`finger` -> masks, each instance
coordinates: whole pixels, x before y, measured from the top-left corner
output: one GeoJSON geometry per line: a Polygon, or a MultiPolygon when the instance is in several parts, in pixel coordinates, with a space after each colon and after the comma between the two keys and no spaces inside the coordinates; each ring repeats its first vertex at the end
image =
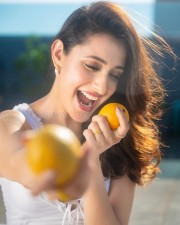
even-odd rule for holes
{"type": "Polygon", "coordinates": [[[92,120],[92,121],[97,123],[104,136],[106,139],[113,138],[112,135],[113,134],[111,129],[110,128],[109,124],[106,118],[106,117],[99,115],[97,115],[93,117],[92,120]]]}
{"type": "Polygon", "coordinates": [[[92,121],[88,128],[89,129],[91,129],[93,133],[96,140],[99,140],[97,139],[102,138],[103,134],[103,132],[99,126],[98,122],[94,121],[92,121]]]}
{"type": "Polygon", "coordinates": [[[113,131],[115,136],[119,141],[125,137],[126,135],[127,134],[123,132],[122,133],[120,129],[120,131],[117,129],[113,131]],[[120,132],[121,132],[121,133],[120,134],[120,132]]]}
{"type": "Polygon", "coordinates": [[[121,109],[117,107],[116,109],[116,113],[119,120],[120,126],[114,131],[114,135],[118,138],[121,139],[125,137],[129,129],[129,124],[127,119],[124,113],[121,109]]]}
{"type": "Polygon", "coordinates": [[[85,138],[88,143],[94,145],[92,144],[96,144],[96,140],[93,132],[91,129],[87,129],[83,131],[83,134],[85,138]]]}
{"type": "Polygon", "coordinates": [[[118,107],[116,107],[116,114],[118,118],[120,125],[122,128],[128,130],[129,128],[129,124],[127,119],[123,111],[118,107]]]}

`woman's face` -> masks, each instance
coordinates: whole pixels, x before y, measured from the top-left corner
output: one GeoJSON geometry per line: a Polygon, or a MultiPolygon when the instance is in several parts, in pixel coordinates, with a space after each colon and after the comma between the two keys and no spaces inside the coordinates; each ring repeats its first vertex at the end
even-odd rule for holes
{"type": "Polygon", "coordinates": [[[116,90],[119,78],[121,77],[125,65],[126,55],[126,50],[124,44],[118,41],[110,35],[104,34],[99,34],[90,36],[85,44],[76,46],[72,49],[68,55],[63,55],[63,59],[62,63],[61,72],[56,78],[57,90],[56,96],[57,96],[56,102],[62,110],[68,113],[72,119],[78,122],[84,122],[88,120],[96,109],[112,95],[116,90]]]}

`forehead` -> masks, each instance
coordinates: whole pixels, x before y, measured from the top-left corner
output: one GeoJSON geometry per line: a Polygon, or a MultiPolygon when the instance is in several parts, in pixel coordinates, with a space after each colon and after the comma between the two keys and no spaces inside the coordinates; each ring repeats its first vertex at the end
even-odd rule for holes
{"type": "Polygon", "coordinates": [[[97,35],[92,35],[87,38],[86,42],[81,45],[78,45],[73,48],[72,53],[73,54],[79,57],[85,57],[89,55],[94,55],[99,57],[102,58],[108,62],[113,62],[114,60],[114,63],[119,64],[119,63],[123,64],[125,63],[126,55],[126,50],[125,45],[122,40],[118,40],[112,36],[107,34],[95,34],[97,35]]]}

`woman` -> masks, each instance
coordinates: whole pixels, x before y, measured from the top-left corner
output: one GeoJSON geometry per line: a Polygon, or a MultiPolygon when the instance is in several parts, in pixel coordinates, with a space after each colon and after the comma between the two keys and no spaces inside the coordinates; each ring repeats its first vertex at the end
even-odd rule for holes
{"type": "Polygon", "coordinates": [[[12,225],[29,224],[37,225],[71,224],[102,225],[127,225],[129,221],[136,184],[143,185],[149,182],[156,177],[161,154],[160,149],[159,132],[155,122],[159,117],[161,112],[159,107],[163,99],[164,92],[160,81],[153,68],[153,62],[145,48],[151,46],[156,52],[156,47],[139,37],[126,13],[116,4],[105,2],[98,2],[85,7],[81,7],[71,14],[56,37],[52,44],[51,51],[55,75],[54,83],[49,93],[44,97],[30,104],[22,104],[17,106],[11,111],[3,112],[1,116],[1,123],[8,127],[8,121],[2,118],[12,116],[16,129],[9,125],[12,134],[15,130],[21,144],[22,137],[21,133],[25,130],[38,128],[46,124],[53,123],[69,127],[81,140],[82,148],[85,152],[89,149],[90,167],[87,166],[88,161],[86,156],[81,160],[87,163],[82,165],[81,170],[74,181],[64,191],[74,199],[66,204],[59,199],[49,201],[46,195],[42,194],[44,190],[52,199],[56,198],[57,188],[53,182],[55,177],[51,171],[43,176],[32,186],[33,177],[28,170],[24,158],[24,149],[18,150],[1,151],[2,159],[1,174],[2,178],[1,183],[7,211],[7,223],[12,225]],[[97,109],[109,101],[118,101],[126,106],[130,114],[130,123],[126,119],[123,112],[117,107],[117,115],[121,124],[115,131],[111,130],[105,117],[96,115],[97,109]],[[30,190],[39,195],[31,197],[30,190]],[[87,176],[89,181],[87,188],[87,176]],[[85,172],[90,173],[88,177],[85,172]]]}

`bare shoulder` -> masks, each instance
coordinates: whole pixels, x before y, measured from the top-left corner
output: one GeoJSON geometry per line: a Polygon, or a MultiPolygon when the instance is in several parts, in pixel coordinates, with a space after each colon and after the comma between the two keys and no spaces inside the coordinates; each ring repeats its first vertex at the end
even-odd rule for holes
{"type": "Polygon", "coordinates": [[[13,133],[21,129],[25,123],[25,119],[24,115],[20,112],[16,110],[7,110],[0,113],[0,125],[6,128],[6,129],[9,133],[13,133]]]}

